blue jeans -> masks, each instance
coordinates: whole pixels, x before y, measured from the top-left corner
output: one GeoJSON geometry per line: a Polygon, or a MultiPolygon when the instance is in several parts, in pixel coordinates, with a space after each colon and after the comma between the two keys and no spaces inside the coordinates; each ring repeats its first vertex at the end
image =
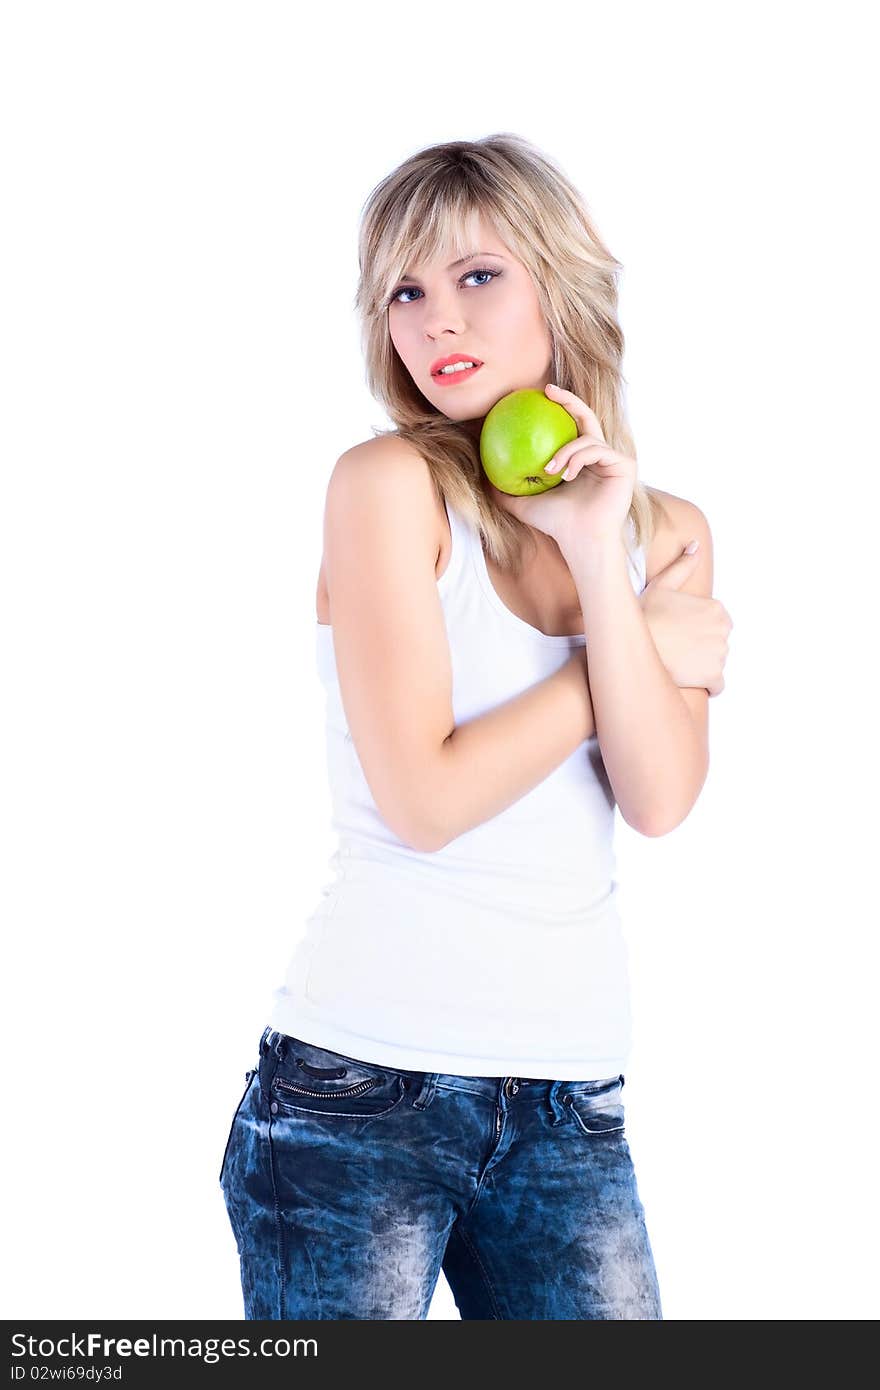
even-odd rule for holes
{"type": "Polygon", "coordinates": [[[238,1248],[246,1319],[425,1319],[441,1268],[463,1319],[663,1319],[655,1267],[624,1127],[623,1074],[601,1080],[560,1081],[412,1072],[360,1061],[266,1028],[260,1040],[258,1067],[247,1073],[247,1087],[233,1118],[219,1181],[238,1248]]]}

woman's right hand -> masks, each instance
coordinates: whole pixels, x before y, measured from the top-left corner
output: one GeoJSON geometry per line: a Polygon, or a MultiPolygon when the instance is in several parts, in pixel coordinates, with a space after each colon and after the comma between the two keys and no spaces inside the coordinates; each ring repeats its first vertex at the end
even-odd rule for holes
{"type": "Polygon", "coordinates": [[[659,655],[677,687],[706,688],[710,697],[721,693],[724,687],[723,669],[728,653],[728,635],[734,625],[723,604],[716,598],[680,592],[679,586],[685,582],[698,561],[698,552],[692,556],[683,553],[651,579],[639,597],[643,612],[659,655]]]}

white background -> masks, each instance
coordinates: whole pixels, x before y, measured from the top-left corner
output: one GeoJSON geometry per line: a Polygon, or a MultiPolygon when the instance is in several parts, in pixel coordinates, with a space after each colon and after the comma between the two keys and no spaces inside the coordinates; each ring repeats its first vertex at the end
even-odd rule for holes
{"type": "MultiPolygon", "coordinates": [[[[7,1318],[240,1318],[238,1257],[216,1178],[231,1119],[288,958],[318,897],[333,849],[313,627],[325,484],[338,453],[390,423],[366,390],[354,311],[358,211],[375,183],[420,146],[512,130],[546,150],[573,178],[624,272],[620,293],[628,399],[643,480],[698,503],[713,529],[717,593],[735,621],[724,692],[710,703],[712,769],[696,808],[672,835],[644,840],[618,819],[618,864],[633,979],[636,1043],[626,1083],[627,1123],[668,1319],[861,1319],[877,1317],[876,787],[876,626],[878,226],[871,213],[875,68],[864,4],[569,4],[336,7],[152,2],[9,5],[0,19],[2,166],[2,651],[3,1035],[7,1119],[3,1275],[7,1318]]],[[[429,1316],[459,1316],[442,1279],[429,1316]]]]}

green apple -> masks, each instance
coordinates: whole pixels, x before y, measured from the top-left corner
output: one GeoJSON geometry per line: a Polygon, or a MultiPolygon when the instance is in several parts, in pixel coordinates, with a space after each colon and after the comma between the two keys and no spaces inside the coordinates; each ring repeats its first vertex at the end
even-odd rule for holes
{"type": "Polygon", "coordinates": [[[513,391],[500,399],[485,416],[480,437],[480,458],[486,476],[498,490],[510,495],[534,495],[556,486],[562,481],[562,474],[545,474],[544,466],[564,444],[577,438],[579,431],[575,420],[562,406],[548,398],[542,391],[527,388],[513,391]]]}

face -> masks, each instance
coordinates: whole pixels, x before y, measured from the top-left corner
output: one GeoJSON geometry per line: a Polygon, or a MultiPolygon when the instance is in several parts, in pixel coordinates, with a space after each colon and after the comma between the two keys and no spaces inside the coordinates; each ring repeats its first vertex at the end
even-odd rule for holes
{"type": "Polygon", "coordinates": [[[405,267],[409,273],[394,285],[388,312],[389,333],[396,351],[421,393],[448,418],[469,424],[469,432],[477,438],[486,414],[501,397],[522,387],[542,390],[552,377],[552,339],[528,270],[511,252],[483,218],[474,218],[468,250],[481,253],[462,264],[450,265],[454,252],[429,265],[405,267]],[[439,379],[430,370],[437,360],[458,354],[483,363],[476,371],[453,374],[439,379]]]}

